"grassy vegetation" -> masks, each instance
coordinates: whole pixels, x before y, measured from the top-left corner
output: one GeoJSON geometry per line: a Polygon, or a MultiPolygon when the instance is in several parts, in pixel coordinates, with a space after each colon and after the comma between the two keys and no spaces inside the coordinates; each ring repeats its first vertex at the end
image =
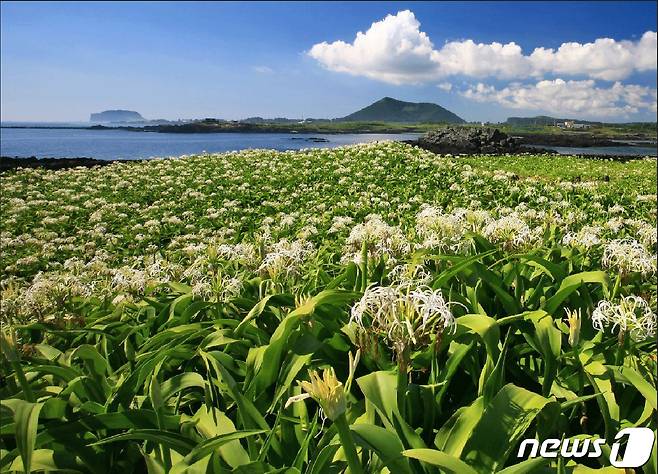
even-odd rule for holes
{"type": "MultiPolygon", "coordinates": [[[[214,121],[202,121],[179,125],[165,125],[145,127],[157,131],[182,132],[193,132],[204,133],[222,131],[233,132],[330,133],[422,133],[439,128],[449,126],[480,127],[482,124],[463,124],[417,123],[328,121],[315,121],[300,123],[278,123],[274,122],[260,123],[245,123],[214,121]]],[[[632,138],[636,136],[656,139],[656,124],[617,124],[594,125],[589,129],[566,130],[555,126],[529,125],[488,124],[484,126],[498,129],[510,135],[538,134],[551,135],[592,135],[596,137],[619,138],[632,138]]]]}
{"type": "Polygon", "coordinates": [[[566,129],[554,126],[544,125],[515,125],[503,124],[491,125],[510,135],[521,134],[590,134],[603,137],[612,138],[624,138],[636,135],[656,139],[657,125],[654,121],[653,123],[604,124],[595,124],[588,128],[580,129],[566,129]]]}
{"type": "Polygon", "coordinates": [[[402,133],[425,132],[436,128],[441,125],[436,123],[416,124],[406,123],[372,122],[315,121],[300,123],[278,123],[274,122],[262,123],[247,123],[216,121],[203,121],[180,125],[169,125],[149,126],[145,129],[164,132],[193,133],[233,132],[280,133],[326,133],[330,134],[339,133],[402,133]]]}
{"type": "MultiPolygon", "coordinates": [[[[3,471],[258,473],[392,472],[397,473],[585,472],[609,466],[610,447],[618,430],[626,426],[656,427],[656,161],[646,160],[619,163],[550,156],[447,158],[395,142],[282,153],[258,150],[53,171],[30,169],[2,173],[2,357],[0,361],[0,466],[3,471]],[[601,458],[517,458],[521,440],[575,437],[606,439],[601,458]]],[[[643,470],[647,474],[656,471],[656,449],[643,470]]]]}
{"type": "Polygon", "coordinates": [[[481,170],[487,170],[491,172],[502,169],[523,177],[530,177],[546,182],[553,182],[561,180],[595,182],[599,183],[599,187],[612,187],[625,194],[629,193],[634,194],[636,189],[648,190],[655,189],[656,179],[648,170],[656,166],[649,161],[639,160],[633,160],[627,163],[611,160],[595,161],[591,159],[580,159],[567,155],[515,155],[513,156],[491,156],[486,158],[465,156],[460,158],[460,162],[469,164],[481,170]]]}

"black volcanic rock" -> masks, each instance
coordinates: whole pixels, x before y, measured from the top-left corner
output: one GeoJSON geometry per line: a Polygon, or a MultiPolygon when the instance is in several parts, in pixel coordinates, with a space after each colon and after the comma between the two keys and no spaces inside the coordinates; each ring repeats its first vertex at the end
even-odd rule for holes
{"type": "Polygon", "coordinates": [[[514,138],[510,137],[497,129],[468,127],[447,127],[428,132],[418,139],[418,146],[438,154],[468,154],[491,153],[512,153],[520,151],[524,151],[514,138]]]}
{"type": "Polygon", "coordinates": [[[9,157],[2,156],[0,159],[0,172],[23,168],[42,168],[50,170],[57,170],[73,168],[82,166],[83,167],[105,166],[118,162],[135,162],[141,160],[100,160],[86,157],[72,158],[41,158],[31,157],[27,158],[9,157]]]}
{"type": "Polygon", "coordinates": [[[95,123],[124,122],[142,122],[146,120],[136,111],[122,110],[108,110],[98,113],[91,113],[89,121],[95,123]]]}

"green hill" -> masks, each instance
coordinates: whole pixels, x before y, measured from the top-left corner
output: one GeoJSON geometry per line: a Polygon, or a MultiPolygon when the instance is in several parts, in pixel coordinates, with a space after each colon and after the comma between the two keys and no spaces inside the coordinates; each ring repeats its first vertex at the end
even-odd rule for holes
{"type": "Polygon", "coordinates": [[[360,110],[340,119],[342,121],[364,122],[368,121],[408,123],[465,123],[463,119],[446,109],[436,104],[430,103],[416,103],[400,101],[389,97],[386,97],[360,110]]]}

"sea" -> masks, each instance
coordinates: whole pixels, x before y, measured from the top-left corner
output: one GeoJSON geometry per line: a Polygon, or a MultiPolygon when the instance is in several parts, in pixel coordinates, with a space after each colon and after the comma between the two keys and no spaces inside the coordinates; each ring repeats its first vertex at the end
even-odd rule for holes
{"type": "MultiPolygon", "coordinates": [[[[0,128],[0,155],[9,157],[66,158],[86,157],[102,160],[125,160],[180,156],[206,152],[211,153],[247,149],[297,150],[308,148],[332,148],[352,144],[391,140],[414,140],[421,134],[415,133],[393,134],[319,134],[297,133],[205,133],[195,134],[140,132],[107,129],[103,130],[56,128],[0,128]]],[[[562,154],[596,154],[656,156],[656,146],[629,146],[620,142],[620,146],[579,148],[551,147],[562,154]]]]}

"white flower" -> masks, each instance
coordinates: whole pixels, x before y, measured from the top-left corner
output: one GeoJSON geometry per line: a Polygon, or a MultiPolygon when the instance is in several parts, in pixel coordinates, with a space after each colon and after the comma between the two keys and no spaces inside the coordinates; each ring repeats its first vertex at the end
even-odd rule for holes
{"type": "Polygon", "coordinates": [[[464,246],[462,240],[466,229],[464,228],[462,216],[444,213],[441,209],[435,207],[427,206],[416,215],[416,230],[418,234],[423,240],[421,246],[425,248],[434,249],[441,251],[452,251],[457,252],[464,246]]]}
{"type": "Polygon", "coordinates": [[[490,223],[484,228],[483,235],[491,241],[495,243],[500,243],[507,250],[517,249],[529,245],[537,239],[538,230],[531,230],[526,222],[519,218],[513,215],[508,215],[490,223]]]}
{"type": "Polygon", "coordinates": [[[388,276],[392,283],[396,285],[407,286],[415,286],[426,285],[430,283],[432,279],[432,276],[430,272],[420,264],[409,263],[407,264],[401,264],[396,266],[389,272],[388,276]]]}
{"type": "Polygon", "coordinates": [[[649,249],[655,249],[656,245],[658,242],[658,230],[655,225],[646,224],[640,227],[637,232],[638,237],[640,241],[643,245],[649,249]]]}
{"type": "Polygon", "coordinates": [[[283,239],[274,245],[271,251],[267,253],[263,261],[258,269],[259,272],[267,273],[272,280],[276,280],[282,276],[288,276],[292,274],[296,274],[306,258],[313,250],[313,245],[309,242],[302,240],[290,242],[286,239],[283,239]]]}
{"type": "Polygon", "coordinates": [[[624,334],[629,333],[634,340],[639,341],[655,337],[656,327],[656,315],[645,300],[638,296],[632,295],[621,298],[620,302],[617,304],[604,300],[599,302],[592,314],[592,324],[595,329],[602,331],[607,327],[611,327],[612,332],[618,328],[620,336],[624,334]]]}
{"type": "Polygon", "coordinates": [[[445,300],[440,289],[435,291],[428,287],[419,287],[414,289],[405,285],[398,286],[372,286],[367,289],[359,302],[354,305],[351,312],[351,322],[355,323],[359,331],[366,336],[371,334],[381,338],[393,349],[399,362],[406,362],[408,350],[418,348],[428,343],[433,335],[439,335],[446,330],[453,330],[457,327],[450,306],[454,304],[445,300]]]}
{"type": "Polygon", "coordinates": [[[346,254],[343,261],[359,261],[363,245],[365,244],[368,252],[368,258],[372,261],[384,256],[392,260],[407,253],[410,248],[409,243],[400,228],[386,224],[379,215],[368,215],[364,223],[356,225],[352,230],[346,242],[346,254]]]}
{"type": "Polygon", "coordinates": [[[655,273],[656,269],[656,256],[651,254],[637,241],[633,239],[616,239],[611,241],[605,246],[602,259],[602,263],[604,267],[616,269],[620,274],[625,275],[632,272],[637,272],[646,275],[655,273]]]}
{"type": "Polygon", "coordinates": [[[565,246],[581,248],[587,250],[601,243],[600,236],[601,228],[596,226],[585,226],[575,233],[569,233],[564,236],[562,242],[565,246]]]}
{"type": "Polygon", "coordinates": [[[608,209],[608,212],[611,214],[620,214],[625,212],[625,211],[624,207],[618,204],[615,204],[608,209]]]}

